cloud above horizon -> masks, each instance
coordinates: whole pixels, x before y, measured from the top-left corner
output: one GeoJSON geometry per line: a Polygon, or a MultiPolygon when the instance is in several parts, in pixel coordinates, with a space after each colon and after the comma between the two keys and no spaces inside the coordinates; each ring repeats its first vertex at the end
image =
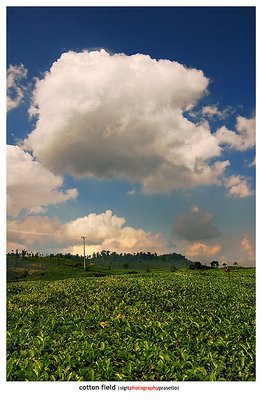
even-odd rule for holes
{"type": "Polygon", "coordinates": [[[145,192],[168,192],[176,188],[191,188],[201,185],[219,184],[226,168],[230,164],[228,160],[218,161],[213,158],[221,156],[221,148],[216,137],[206,123],[194,124],[182,114],[193,107],[206,93],[209,81],[200,70],[187,68],[179,63],[167,60],[155,60],[146,55],[140,54],[129,56],[122,54],[109,55],[105,50],[97,51],[69,52],[62,54],[42,79],[36,82],[33,103],[29,112],[37,118],[35,128],[24,141],[24,148],[33,152],[34,157],[46,168],[56,174],[69,174],[79,177],[94,177],[100,179],[122,178],[132,182],[140,182],[145,192]]]}
{"type": "Polygon", "coordinates": [[[207,212],[203,212],[197,207],[193,206],[189,211],[185,213],[178,216],[174,224],[173,232],[180,238],[191,242],[204,240],[208,239],[212,239],[220,235],[219,231],[214,225],[214,217],[211,213],[207,212]]]}
{"type": "Polygon", "coordinates": [[[250,263],[254,263],[255,257],[255,246],[251,243],[248,235],[246,234],[245,234],[241,242],[241,245],[242,249],[246,254],[250,263]]]}
{"type": "Polygon", "coordinates": [[[166,243],[161,234],[147,232],[142,229],[137,229],[126,225],[125,218],[113,214],[111,210],[108,210],[103,213],[98,214],[92,213],[88,215],[63,224],[56,218],[50,218],[46,216],[29,216],[21,221],[16,220],[8,221],[8,232],[9,252],[11,247],[24,248],[31,251],[50,249],[47,251],[58,251],[83,254],[83,246],[81,236],[87,236],[87,253],[92,254],[93,251],[100,251],[104,249],[119,252],[136,252],[140,251],[163,252],[166,247],[166,243]]]}
{"type": "Polygon", "coordinates": [[[62,192],[63,178],[55,175],[43,167],[39,162],[35,161],[29,153],[23,151],[19,146],[7,145],[6,156],[7,154],[7,209],[8,215],[15,217],[23,210],[30,214],[34,213],[38,214],[46,211],[46,207],[50,204],[56,204],[64,202],[77,197],[78,193],[77,189],[69,189],[62,192]]]}
{"type": "Polygon", "coordinates": [[[81,236],[87,236],[86,243],[86,253],[90,254],[104,250],[116,251],[117,253],[147,251],[156,252],[160,254],[172,252],[178,247],[180,252],[193,261],[197,260],[209,264],[214,257],[221,263],[226,262],[230,264],[237,260],[240,265],[253,265],[255,261],[255,247],[252,232],[245,233],[244,236],[239,232],[219,236],[219,242],[215,238],[208,243],[202,239],[191,242],[184,239],[171,244],[162,234],[147,231],[127,225],[124,217],[119,217],[110,210],[98,214],[94,213],[63,223],[56,217],[30,215],[21,220],[7,220],[7,251],[24,249],[35,252],[52,253],[62,253],[83,254],[83,243],[81,236]]]}
{"type": "Polygon", "coordinates": [[[222,247],[220,244],[209,245],[205,243],[201,242],[194,242],[188,246],[185,252],[186,256],[192,259],[196,258],[194,257],[198,257],[201,259],[205,259],[215,255],[221,251],[222,247]]]}
{"type": "MultiPolygon", "coordinates": [[[[137,196],[141,187],[144,192],[150,193],[169,192],[175,189],[193,188],[203,185],[222,185],[231,199],[248,197],[254,194],[251,178],[230,173],[230,161],[226,158],[234,151],[243,152],[255,147],[255,118],[236,117],[235,132],[224,126],[211,132],[212,119],[223,120],[232,110],[229,106],[220,110],[217,105],[207,105],[195,113],[194,123],[187,118],[207,93],[209,81],[201,70],[193,69],[169,60],[156,60],[147,55],[137,54],[130,56],[123,54],[112,54],[102,51],[65,52],[41,78],[35,80],[35,88],[29,113],[35,120],[35,129],[17,146],[7,145],[7,195],[8,215],[13,219],[9,222],[9,245],[37,250],[41,248],[76,253],[82,253],[81,235],[88,235],[88,252],[106,249],[119,252],[154,251],[161,253],[171,251],[170,241],[159,233],[153,233],[126,225],[125,218],[116,216],[109,210],[100,214],[93,213],[62,224],[58,219],[40,215],[48,211],[48,206],[63,203],[76,198],[78,194],[77,188],[65,188],[64,175],[68,174],[76,178],[75,183],[81,189],[79,178],[112,179],[124,179],[132,184],[127,192],[129,196],[137,196]],[[22,216],[21,211],[27,216],[21,222],[13,218],[22,216]]],[[[215,240],[220,233],[214,222],[214,215],[194,207],[176,218],[173,230],[177,240],[174,246],[182,249],[186,255],[207,260],[214,255],[226,258],[220,251],[226,247],[222,236],[220,243],[215,240]]],[[[15,108],[23,101],[24,95],[22,82],[27,76],[27,70],[21,66],[10,66],[7,84],[10,96],[9,109],[15,108]]],[[[242,259],[251,258],[252,243],[245,237],[235,247],[241,249],[242,259]]],[[[245,160],[249,167],[255,165],[249,161],[251,152],[245,160]]]]}

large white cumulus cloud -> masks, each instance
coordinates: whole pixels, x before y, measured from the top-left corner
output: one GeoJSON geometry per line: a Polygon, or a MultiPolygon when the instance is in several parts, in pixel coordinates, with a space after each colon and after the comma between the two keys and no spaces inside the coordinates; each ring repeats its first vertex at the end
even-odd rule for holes
{"type": "Polygon", "coordinates": [[[7,145],[7,210],[9,215],[16,216],[24,209],[29,213],[40,213],[45,211],[47,205],[61,203],[77,197],[77,189],[69,189],[65,191],[62,190],[63,178],[54,174],[42,166],[39,162],[35,161],[29,153],[23,151],[19,146],[7,145]]]}
{"type": "Polygon", "coordinates": [[[33,102],[30,112],[38,117],[35,129],[24,142],[25,148],[33,151],[34,156],[46,167],[56,174],[68,173],[77,176],[93,177],[107,179],[118,177],[142,183],[144,190],[150,192],[169,191],[175,188],[193,187],[203,184],[217,183],[229,162],[210,163],[210,159],[220,155],[221,150],[216,137],[212,135],[207,124],[195,125],[184,117],[183,112],[190,109],[205,93],[208,85],[208,80],[200,70],[189,69],[178,63],[167,60],[155,60],[145,55],[138,54],[130,56],[122,54],[111,55],[103,50],[99,51],[70,52],[64,53],[52,66],[44,78],[36,83],[33,102]]]}
{"type": "Polygon", "coordinates": [[[65,224],[65,229],[68,233],[68,235],[76,236],[81,234],[88,235],[88,239],[89,243],[94,244],[98,244],[102,241],[106,239],[110,239],[114,238],[119,235],[122,227],[125,223],[125,219],[117,216],[113,214],[111,210],[107,210],[106,212],[100,214],[92,213],[86,216],[78,218],[65,224]]]}

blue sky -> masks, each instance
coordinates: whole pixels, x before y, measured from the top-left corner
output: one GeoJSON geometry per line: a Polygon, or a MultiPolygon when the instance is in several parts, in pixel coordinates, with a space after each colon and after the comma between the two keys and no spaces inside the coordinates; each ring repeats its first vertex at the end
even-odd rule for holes
{"type": "Polygon", "coordinates": [[[189,258],[209,262],[215,259],[229,263],[236,260],[247,265],[254,264],[255,222],[255,7],[8,7],[7,12],[7,58],[9,109],[7,116],[8,172],[8,210],[9,248],[25,248],[29,250],[82,252],[78,242],[68,236],[88,234],[90,252],[105,249],[120,251],[150,251],[183,253],[189,258]],[[51,232],[58,233],[49,243],[46,237],[51,232]]]}

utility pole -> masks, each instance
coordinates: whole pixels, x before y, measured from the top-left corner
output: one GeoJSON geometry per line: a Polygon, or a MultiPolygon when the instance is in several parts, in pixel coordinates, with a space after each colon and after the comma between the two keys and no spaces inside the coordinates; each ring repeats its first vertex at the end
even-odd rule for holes
{"type": "Polygon", "coordinates": [[[83,239],[84,253],[84,271],[86,269],[85,260],[85,238],[86,240],[87,236],[81,236],[82,240],[83,239]]]}

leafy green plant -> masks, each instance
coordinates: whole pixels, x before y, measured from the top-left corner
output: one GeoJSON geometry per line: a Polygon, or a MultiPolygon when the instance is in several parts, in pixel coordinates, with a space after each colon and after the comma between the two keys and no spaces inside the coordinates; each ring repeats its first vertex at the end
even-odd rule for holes
{"type": "Polygon", "coordinates": [[[53,281],[17,282],[9,283],[7,287],[7,381],[100,381],[104,380],[171,381],[255,381],[255,275],[253,270],[233,272],[230,284],[222,271],[213,270],[208,272],[182,271],[154,274],[75,278],[53,281]]]}

